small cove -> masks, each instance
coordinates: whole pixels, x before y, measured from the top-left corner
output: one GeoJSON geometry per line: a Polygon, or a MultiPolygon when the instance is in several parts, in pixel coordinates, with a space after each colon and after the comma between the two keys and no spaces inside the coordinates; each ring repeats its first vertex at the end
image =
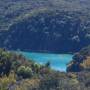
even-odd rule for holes
{"type": "Polygon", "coordinates": [[[36,62],[36,63],[43,64],[47,63],[49,61],[52,69],[59,71],[63,71],[66,72],[66,68],[68,63],[72,60],[73,54],[56,54],[44,53],[40,53],[26,52],[18,52],[23,55],[28,59],[30,59],[36,62]]]}

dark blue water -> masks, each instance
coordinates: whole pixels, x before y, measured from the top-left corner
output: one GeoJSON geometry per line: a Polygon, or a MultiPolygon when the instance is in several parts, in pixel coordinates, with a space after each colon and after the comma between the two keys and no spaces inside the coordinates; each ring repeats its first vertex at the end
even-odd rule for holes
{"type": "Polygon", "coordinates": [[[37,53],[25,52],[21,52],[19,53],[23,54],[26,58],[31,59],[37,63],[42,64],[44,64],[49,61],[51,64],[51,68],[55,70],[64,71],[66,71],[66,67],[67,63],[68,63],[72,60],[72,56],[74,55],[70,54],[55,54],[41,53],[37,53]]]}

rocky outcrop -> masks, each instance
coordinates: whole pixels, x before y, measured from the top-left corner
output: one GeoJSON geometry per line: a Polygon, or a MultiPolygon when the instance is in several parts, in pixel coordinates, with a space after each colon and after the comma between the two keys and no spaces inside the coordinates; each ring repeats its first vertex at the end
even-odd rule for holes
{"type": "Polygon", "coordinates": [[[86,71],[90,71],[90,46],[83,48],[81,51],[73,56],[73,60],[68,64],[67,68],[67,72],[75,72],[86,71]]]}

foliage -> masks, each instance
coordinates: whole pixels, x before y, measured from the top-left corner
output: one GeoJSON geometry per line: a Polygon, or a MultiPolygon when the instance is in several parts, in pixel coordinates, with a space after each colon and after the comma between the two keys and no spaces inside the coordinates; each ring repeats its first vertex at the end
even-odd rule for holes
{"type": "Polygon", "coordinates": [[[20,66],[17,71],[17,75],[22,77],[23,78],[31,78],[32,74],[32,69],[30,67],[20,66]]]}
{"type": "MultiPolygon", "coordinates": [[[[4,62],[3,66],[9,65],[6,63],[8,59],[11,63],[11,64],[8,75],[6,73],[1,75],[0,80],[0,90],[89,90],[90,86],[90,74],[86,69],[86,72],[80,72],[76,73],[68,72],[69,73],[55,71],[50,68],[50,64],[48,63],[47,63],[44,65],[40,65],[36,63],[32,62],[32,60],[29,61],[25,59],[22,55],[17,55],[17,54],[12,52],[8,52],[8,51],[4,49],[0,49],[0,62],[2,66],[2,61],[4,62]],[[83,85],[83,89],[82,87],[83,85]],[[5,59],[2,59],[3,58],[5,59]]],[[[80,65],[83,67],[87,65],[89,65],[89,58],[86,59],[88,60],[83,60],[85,61],[79,64],[80,65]]],[[[76,61],[72,63],[74,64],[76,64],[74,63],[78,60],[76,60],[76,61]]],[[[1,71],[1,67],[0,69],[1,71]]],[[[3,70],[2,72],[4,72],[3,70]]]]}
{"type": "Polygon", "coordinates": [[[1,51],[0,49],[0,77],[2,75],[6,75],[4,74],[9,75],[11,67],[11,62],[10,57],[11,59],[10,53],[2,49],[1,51]]]}
{"type": "Polygon", "coordinates": [[[10,73],[10,75],[8,77],[6,76],[1,77],[0,80],[0,90],[8,90],[9,86],[15,84],[16,82],[15,73],[13,72],[14,73],[10,73]]]}
{"type": "Polygon", "coordinates": [[[9,49],[17,50],[18,49],[32,51],[38,51],[43,50],[41,51],[60,52],[65,53],[70,52],[74,52],[78,51],[83,47],[90,44],[90,13],[89,15],[90,9],[90,1],[88,0],[82,0],[84,1],[78,0],[73,0],[75,1],[69,0],[52,0],[54,1],[48,0],[36,0],[38,1],[32,0],[26,0],[28,1],[22,0],[24,1],[18,0],[13,0],[15,1],[9,0],[1,0],[0,3],[0,47],[5,47],[9,49]],[[20,36],[22,35],[23,37],[20,36]],[[42,46],[44,47],[39,47],[42,46]],[[32,39],[33,37],[33,41],[32,39]],[[37,43],[38,41],[38,45],[37,43]]]}

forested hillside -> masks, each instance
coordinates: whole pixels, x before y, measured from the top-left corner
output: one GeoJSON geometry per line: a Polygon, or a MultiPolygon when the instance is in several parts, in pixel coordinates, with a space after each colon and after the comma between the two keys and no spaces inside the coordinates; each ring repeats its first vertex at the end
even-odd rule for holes
{"type": "Polygon", "coordinates": [[[26,51],[37,51],[56,52],[74,52],[78,51],[85,46],[89,45],[90,43],[90,1],[88,0],[74,0],[76,1],[70,0],[27,0],[0,0],[0,47],[5,47],[9,49],[14,49],[14,50],[18,49],[26,51]]]}

